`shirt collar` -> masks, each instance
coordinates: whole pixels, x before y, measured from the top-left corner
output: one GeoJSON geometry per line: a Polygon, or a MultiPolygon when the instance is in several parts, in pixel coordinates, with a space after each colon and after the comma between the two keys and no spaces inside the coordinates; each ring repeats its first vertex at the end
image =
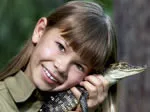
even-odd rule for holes
{"type": "Polygon", "coordinates": [[[19,71],[16,75],[12,76],[9,77],[4,80],[6,81],[4,81],[9,91],[13,98],[14,98],[15,102],[23,102],[27,100],[32,94],[33,92],[36,88],[35,86],[31,81],[28,76],[23,73],[25,72],[19,71]]]}

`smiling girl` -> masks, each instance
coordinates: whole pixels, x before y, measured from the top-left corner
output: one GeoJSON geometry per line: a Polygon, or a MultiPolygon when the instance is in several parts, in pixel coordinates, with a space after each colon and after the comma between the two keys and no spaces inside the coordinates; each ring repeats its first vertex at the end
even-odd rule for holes
{"type": "MultiPolygon", "coordinates": [[[[104,108],[98,112],[115,112],[115,101],[116,88],[112,88],[108,89],[109,84],[100,73],[102,73],[108,66],[116,61],[116,56],[117,52],[116,47],[116,38],[113,26],[111,21],[109,17],[104,13],[102,8],[98,4],[91,2],[76,1],[72,1],[65,4],[57,9],[49,16],[40,18],[36,25],[31,39],[29,39],[23,50],[18,54],[4,70],[0,72],[0,110],[4,112],[37,112],[40,108],[43,102],[34,94],[38,91],[45,91],[49,92],[66,90],[70,88],[76,97],[79,98],[81,94],[75,86],[78,85],[82,86],[88,91],[89,95],[87,102],[88,106],[89,112],[95,112],[97,108],[105,103],[104,108]],[[107,96],[108,100],[105,102],[104,101],[107,96]],[[112,93],[115,95],[112,97],[112,93]]],[[[80,112],[80,107],[76,108],[76,112],[80,112]]]]}

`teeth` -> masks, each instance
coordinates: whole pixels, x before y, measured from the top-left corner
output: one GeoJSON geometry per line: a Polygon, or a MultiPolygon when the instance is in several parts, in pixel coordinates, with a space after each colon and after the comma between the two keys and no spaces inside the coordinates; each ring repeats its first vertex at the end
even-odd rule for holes
{"type": "Polygon", "coordinates": [[[55,80],[54,77],[52,77],[50,73],[44,68],[44,71],[49,78],[54,81],[57,82],[56,78],[55,80]]]}

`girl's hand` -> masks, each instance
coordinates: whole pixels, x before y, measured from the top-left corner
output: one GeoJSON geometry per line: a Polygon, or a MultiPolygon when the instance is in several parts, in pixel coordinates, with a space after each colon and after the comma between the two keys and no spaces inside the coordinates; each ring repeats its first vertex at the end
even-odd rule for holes
{"type": "MultiPolygon", "coordinates": [[[[89,95],[88,99],[87,100],[88,108],[89,110],[87,111],[91,112],[94,112],[95,110],[98,106],[98,105],[102,103],[107,96],[108,92],[109,84],[107,80],[105,79],[104,78],[102,75],[90,75],[86,77],[85,77],[84,81],[83,81],[79,84],[82,86],[88,91],[89,95]]],[[[75,87],[74,87],[70,89],[72,90],[72,91],[77,98],[78,99],[79,99],[81,94],[79,90],[75,87]]],[[[78,106],[77,111],[80,110],[81,110],[78,106]]]]}

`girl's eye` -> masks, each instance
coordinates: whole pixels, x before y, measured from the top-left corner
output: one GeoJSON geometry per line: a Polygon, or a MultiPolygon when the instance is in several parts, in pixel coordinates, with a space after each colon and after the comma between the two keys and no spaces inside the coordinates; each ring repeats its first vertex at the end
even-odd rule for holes
{"type": "Polygon", "coordinates": [[[76,64],[76,65],[79,71],[80,70],[82,72],[84,72],[84,67],[79,64],[76,64]]]}
{"type": "Polygon", "coordinates": [[[65,52],[65,48],[64,45],[58,42],[56,42],[60,51],[65,52]]]}

